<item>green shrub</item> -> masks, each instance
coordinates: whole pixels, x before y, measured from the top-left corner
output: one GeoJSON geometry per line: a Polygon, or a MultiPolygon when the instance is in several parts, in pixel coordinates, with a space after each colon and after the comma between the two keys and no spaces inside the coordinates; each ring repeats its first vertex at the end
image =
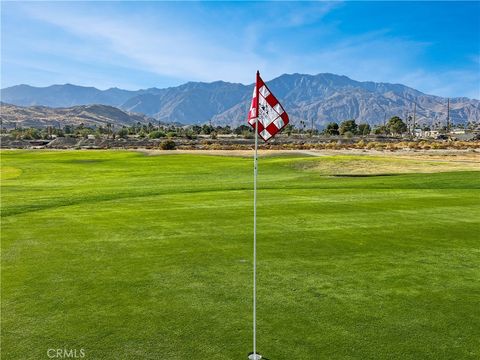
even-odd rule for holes
{"type": "Polygon", "coordinates": [[[166,136],[166,134],[162,131],[157,130],[150,132],[149,135],[148,135],[150,139],[156,139],[161,138],[166,136]]]}
{"type": "Polygon", "coordinates": [[[190,140],[193,140],[197,139],[197,135],[193,132],[192,131],[188,131],[185,135],[186,138],[190,140]]]}
{"type": "Polygon", "coordinates": [[[174,150],[176,147],[176,143],[172,140],[165,140],[160,143],[160,148],[163,150],[174,150]]]}
{"type": "Polygon", "coordinates": [[[126,138],[128,137],[128,133],[129,133],[127,128],[123,127],[123,128],[119,130],[117,134],[118,136],[118,137],[122,138],[126,138]]]}
{"type": "Polygon", "coordinates": [[[255,134],[250,131],[243,131],[242,134],[241,134],[244,139],[253,139],[255,134]]]}

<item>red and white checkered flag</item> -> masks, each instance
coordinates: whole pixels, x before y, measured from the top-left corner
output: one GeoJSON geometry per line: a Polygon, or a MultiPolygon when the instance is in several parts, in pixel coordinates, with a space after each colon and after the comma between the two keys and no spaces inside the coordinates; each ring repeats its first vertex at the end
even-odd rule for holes
{"type": "Polygon", "coordinates": [[[259,73],[257,70],[256,80],[256,84],[254,89],[252,101],[248,116],[248,122],[255,130],[255,123],[258,116],[258,133],[263,140],[267,141],[273,137],[285,127],[289,122],[288,116],[279,102],[271,92],[261,78],[259,73]]]}

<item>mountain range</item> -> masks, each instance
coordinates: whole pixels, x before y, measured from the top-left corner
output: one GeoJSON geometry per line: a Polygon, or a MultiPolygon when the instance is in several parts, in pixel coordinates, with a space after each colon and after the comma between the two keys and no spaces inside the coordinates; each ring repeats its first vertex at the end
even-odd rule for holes
{"type": "MultiPolygon", "coordinates": [[[[70,84],[49,86],[42,88],[25,85],[12,86],[1,90],[1,102],[22,106],[69,107],[83,105],[101,104],[116,107],[129,114],[138,113],[165,122],[177,122],[183,124],[200,124],[207,123],[236,126],[245,122],[253,86],[220,81],[210,83],[198,82],[189,82],[179,86],[161,89],[157,88],[144,89],[135,91],[112,88],[103,91],[92,87],[83,87],[70,84]]],[[[397,115],[403,118],[412,114],[416,103],[416,118],[419,123],[446,122],[447,116],[447,98],[426,94],[401,84],[397,84],[355,81],[345,76],[325,73],[315,75],[297,74],[285,74],[267,82],[268,86],[282,103],[296,126],[313,126],[320,128],[330,121],[340,122],[346,119],[354,119],[374,125],[382,123],[387,118],[397,115]]],[[[480,120],[480,101],[463,97],[450,98],[450,122],[455,123],[463,123],[480,120]]]]}

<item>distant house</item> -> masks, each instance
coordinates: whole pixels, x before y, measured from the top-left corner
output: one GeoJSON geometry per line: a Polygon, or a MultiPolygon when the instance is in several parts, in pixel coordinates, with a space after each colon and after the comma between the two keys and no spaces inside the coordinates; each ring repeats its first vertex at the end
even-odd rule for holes
{"type": "Polygon", "coordinates": [[[87,139],[91,140],[95,140],[95,135],[92,134],[88,134],[87,137],[87,139]]]}
{"type": "Polygon", "coordinates": [[[414,137],[420,138],[425,137],[424,135],[424,131],[421,129],[414,129],[413,133],[414,137]]]}
{"type": "Polygon", "coordinates": [[[423,131],[423,137],[428,138],[437,138],[440,133],[436,130],[429,130],[427,131],[423,131]]]}

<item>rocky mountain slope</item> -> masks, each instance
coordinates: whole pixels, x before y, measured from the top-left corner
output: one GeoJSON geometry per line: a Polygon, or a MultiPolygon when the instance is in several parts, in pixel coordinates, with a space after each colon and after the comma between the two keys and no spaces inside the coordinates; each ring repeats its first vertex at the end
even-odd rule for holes
{"type": "MultiPolygon", "coordinates": [[[[285,74],[268,82],[270,88],[282,102],[295,125],[310,127],[312,123],[318,128],[331,121],[339,122],[348,119],[355,119],[359,122],[365,122],[375,125],[383,122],[385,118],[397,115],[403,118],[413,114],[414,103],[416,103],[416,118],[419,123],[445,123],[447,116],[447,98],[429,95],[400,84],[365,82],[359,82],[344,76],[325,73],[316,75],[292,74],[285,74]]],[[[164,122],[177,122],[185,124],[202,124],[210,121],[214,124],[237,126],[245,121],[253,86],[218,81],[213,83],[191,82],[179,86],[162,89],[153,88],[144,90],[130,91],[113,88],[103,91],[93,88],[78,87],[73,85],[56,85],[45,88],[36,88],[24,85],[3,89],[1,93],[2,101],[19,105],[35,105],[60,106],[98,103],[116,106],[124,110],[140,113],[153,117],[164,122]]],[[[480,120],[480,100],[453,97],[450,101],[450,118],[453,123],[463,123],[480,120]]]]}
{"type": "MultiPolygon", "coordinates": [[[[308,75],[292,74],[294,75],[283,75],[269,82],[269,86],[276,95],[281,99],[291,118],[297,127],[303,119],[306,127],[310,127],[312,122],[318,128],[331,121],[339,122],[346,119],[355,119],[359,122],[365,122],[373,125],[382,123],[384,119],[396,115],[403,117],[413,116],[414,104],[416,102],[416,121],[427,124],[445,122],[447,117],[447,99],[438,96],[428,95],[414,89],[398,84],[394,84],[367,82],[359,82],[352,80],[347,77],[330,74],[308,75]]],[[[480,101],[466,98],[451,98],[450,103],[450,120],[454,123],[464,123],[468,121],[478,121],[480,117],[480,101]]],[[[214,117],[212,122],[223,124],[242,121],[249,104],[248,100],[244,103],[236,106],[214,117]]]]}
{"type": "Polygon", "coordinates": [[[53,108],[42,106],[37,106],[23,107],[4,103],[0,103],[0,118],[2,122],[2,126],[6,128],[13,128],[15,125],[25,127],[42,127],[49,126],[62,127],[66,125],[79,125],[83,123],[86,126],[105,126],[109,123],[119,126],[136,124],[138,122],[145,124],[149,122],[155,122],[155,120],[142,114],[137,114],[123,111],[115,107],[104,105],[84,105],[65,108],[53,108]]]}

